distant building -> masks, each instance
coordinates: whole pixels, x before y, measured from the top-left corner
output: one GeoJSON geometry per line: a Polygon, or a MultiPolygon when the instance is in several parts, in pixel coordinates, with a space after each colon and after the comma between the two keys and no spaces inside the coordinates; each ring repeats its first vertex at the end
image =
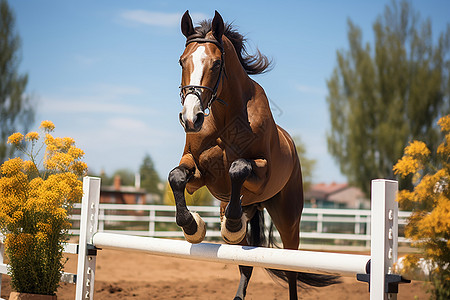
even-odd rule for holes
{"type": "Polygon", "coordinates": [[[114,182],[112,186],[102,186],[100,193],[100,203],[123,204],[146,204],[155,203],[155,199],[159,196],[151,194],[147,194],[146,190],[140,187],[140,181],[137,176],[136,179],[135,186],[122,186],[120,176],[117,175],[114,179],[114,182]]]}
{"type": "Polygon", "coordinates": [[[334,182],[330,184],[323,183],[313,184],[308,192],[305,193],[305,207],[324,208],[338,208],[361,209],[370,209],[370,200],[366,198],[363,192],[358,188],[350,186],[346,183],[336,183],[334,182]]]}

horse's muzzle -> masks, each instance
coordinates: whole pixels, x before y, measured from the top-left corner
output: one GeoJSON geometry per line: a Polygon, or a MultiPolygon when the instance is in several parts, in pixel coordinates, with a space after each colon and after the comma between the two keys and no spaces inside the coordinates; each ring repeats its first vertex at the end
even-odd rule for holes
{"type": "Polygon", "coordinates": [[[185,130],[185,132],[197,132],[201,130],[204,121],[204,117],[205,117],[203,112],[198,112],[194,117],[192,121],[190,120],[185,120],[184,117],[183,113],[179,113],[179,119],[181,124],[185,130]]]}

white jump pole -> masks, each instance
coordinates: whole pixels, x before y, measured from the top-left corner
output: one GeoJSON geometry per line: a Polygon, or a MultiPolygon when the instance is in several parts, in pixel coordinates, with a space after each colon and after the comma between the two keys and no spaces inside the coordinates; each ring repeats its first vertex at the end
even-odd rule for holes
{"type": "Polygon", "coordinates": [[[371,256],[334,253],[326,253],[307,251],[279,249],[256,247],[209,243],[191,244],[185,241],[144,237],[99,232],[93,235],[93,244],[98,248],[103,248],[137,252],[144,252],[149,254],[206,261],[259,267],[301,272],[317,272],[348,276],[355,276],[356,273],[366,273],[366,266],[371,256]]]}

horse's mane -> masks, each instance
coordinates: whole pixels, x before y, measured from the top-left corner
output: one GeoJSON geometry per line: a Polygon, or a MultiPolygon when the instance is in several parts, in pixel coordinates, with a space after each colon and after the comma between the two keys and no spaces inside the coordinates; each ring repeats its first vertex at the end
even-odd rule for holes
{"type": "MultiPolygon", "coordinates": [[[[270,71],[272,68],[272,61],[270,60],[257,49],[254,55],[249,54],[246,49],[246,41],[245,37],[236,30],[231,23],[225,23],[225,30],[224,34],[232,43],[235,49],[241,64],[245,70],[247,74],[253,75],[260,74],[270,71]]],[[[204,37],[205,37],[208,32],[211,31],[212,24],[212,20],[204,20],[199,22],[199,26],[195,28],[196,33],[204,37]]]]}

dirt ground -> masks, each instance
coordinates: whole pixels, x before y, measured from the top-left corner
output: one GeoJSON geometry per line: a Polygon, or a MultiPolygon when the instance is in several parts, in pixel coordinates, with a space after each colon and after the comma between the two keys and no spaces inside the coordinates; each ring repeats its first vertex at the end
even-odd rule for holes
{"type": "MultiPolygon", "coordinates": [[[[216,300],[227,299],[233,299],[239,280],[239,274],[237,266],[165,257],[111,250],[100,250],[97,259],[97,266],[95,278],[95,292],[94,299],[99,300],[108,299],[212,299],[216,300]]],[[[300,299],[355,299],[369,299],[368,284],[358,282],[355,278],[342,278],[343,283],[333,286],[299,291],[300,299]]],[[[270,276],[261,268],[255,268],[253,275],[249,284],[246,299],[288,299],[288,292],[286,288],[272,280],[270,276]]],[[[420,282],[414,282],[410,284],[400,285],[398,299],[428,299],[424,285],[420,282]]],[[[62,284],[57,294],[59,300],[71,300],[75,298],[75,286],[70,284],[62,284]]],[[[9,276],[3,275],[1,297],[7,299],[10,292],[9,276]]],[[[76,272],[76,255],[68,255],[69,259],[66,265],[66,272],[76,272]]]]}

